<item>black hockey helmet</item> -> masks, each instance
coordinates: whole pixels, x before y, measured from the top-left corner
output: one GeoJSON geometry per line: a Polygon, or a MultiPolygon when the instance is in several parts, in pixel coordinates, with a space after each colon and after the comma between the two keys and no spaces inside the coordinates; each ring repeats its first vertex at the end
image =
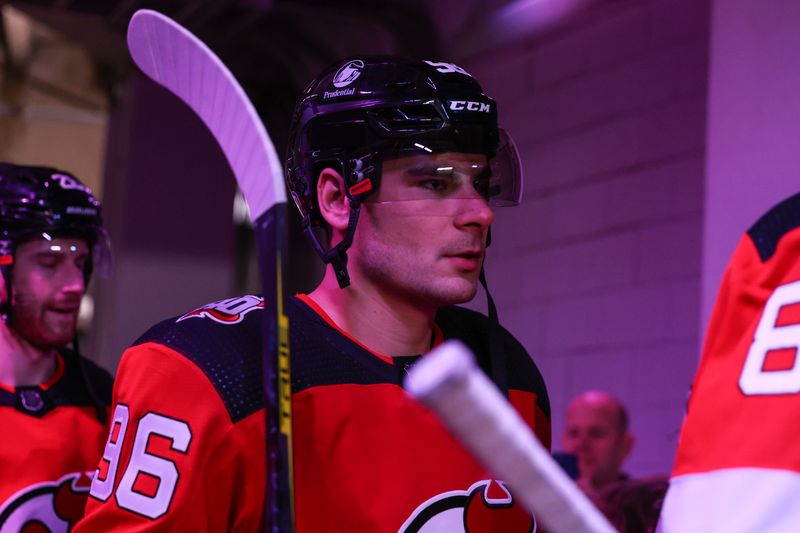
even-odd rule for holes
{"type": "Polygon", "coordinates": [[[459,66],[450,63],[414,60],[387,56],[366,56],[345,59],[329,67],[307,87],[293,114],[286,165],[286,178],[290,192],[303,218],[303,228],[324,262],[333,264],[340,286],[344,287],[350,284],[346,269],[346,251],[351,242],[362,201],[380,186],[382,162],[386,159],[416,154],[450,152],[486,154],[490,166],[473,185],[491,205],[516,205],[520,201],[522,189],[522,173],[516,149],[509,136],[498,127],[496,102],[484,94],[478,82],[459,66]],[[350,225],[343,241],[327,251],[311,228],[324,224],[317,207],[316,182],[320,171],[328,166],[338,170],[345,179],[351,207],[350,225]]]}
{"type": "Polygon", "coordinates": [[[8,163],[0,163],[0,263],[3,267],[3,275],[8,284],[7,270],[13,265],[16,247],[20,244],[38,238],[50,239],[60,237],[69,237],[85,239],[92,253],[92,260],[87,262],[85,274],[87,283],[93,271],[99,271],[100,276],[108,276],[110,267],[110,249],[106,232],[103,226],[100,202],[93,196],[92,191],[71,174],[54,168],[16,165],[8,163]]]}

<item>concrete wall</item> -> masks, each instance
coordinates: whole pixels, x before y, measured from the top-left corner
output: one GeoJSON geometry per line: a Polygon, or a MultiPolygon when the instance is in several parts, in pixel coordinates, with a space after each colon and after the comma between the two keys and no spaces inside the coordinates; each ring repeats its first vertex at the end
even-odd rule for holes
{"type": "Polygon", "coordinates": [[[697,358],[702,241],[709,22],[709,3],[695,0],[652,0],[597,3],[590,15],[557,32],[468,59],[466,67],[500,103],[501,119],[518,143],[525,167],[525,195],[522,207],[498,211],[487,272],[504,323],[529,349],[543,372],[551,394],[555,449],[559,449],[565,405],[574,394],[589,388],[600,388],[618,395],[631,410],[632,429],[639,441],[627,466],[633,474],[669,472],[686,397],[697,358]]]}
{"type": "Polygon", "coordinates": [[[154,323],[212,301],[233,295],[234,233],[232,212],[235,182],[224,156],[210,133],[190,109],[165,90],[139,75],[130,76],[119,103],[112,111],[107,153],[104,203],[107,215],[106,219],[115,252],[114,280],[97,285],[96,322],[86,347],[88,353],[111,370],[115,369],[123,350],[154,323]]]}
{"type": "Polygon", "coordinates": [[[703,266],[702,321],[708,320],[723,270],[742,233],[773,205],[800,190],[798,159],[800,152],[800,71],[797,60],[797,51],[800,47],[800,3],[790,0],[776,0],[756,3],[745,0],[727,0],[714,5],[709,96],[708,152],[704,218],[705,224],[703,266]]]}
{"type": "Polygon", "coordinates": [[[104,152],[108,117],[107,100],[96,80],[90,56],[84,49],[25,17],[6,4],[0,11],[4,18],[9,48],[1,53],[10,55],[9,59],[3,58],[4,69],[0,69],[0,160],[21,164],[51,166],[67,170],[76,175],[98,195],[102,196],[104,152]],[[10,69],[5,65],[8,60],[13,62],[17,70],[10,69]]]}

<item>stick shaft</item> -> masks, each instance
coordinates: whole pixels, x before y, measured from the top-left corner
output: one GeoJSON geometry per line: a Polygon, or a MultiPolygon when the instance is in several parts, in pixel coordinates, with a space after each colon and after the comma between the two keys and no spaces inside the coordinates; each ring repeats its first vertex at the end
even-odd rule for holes
{"type": "Polygon", "coordinates": [[[470,351],[459,343],[448,342],[429,354],[411,370],[406,381],[406,387],[410,393],[435,412],[450,430],[492,474],[507,482],[513,493],[553,533],[614,533],[615,529],[566,475],[540,443],[517,413],[475,363],[470,351]]]}

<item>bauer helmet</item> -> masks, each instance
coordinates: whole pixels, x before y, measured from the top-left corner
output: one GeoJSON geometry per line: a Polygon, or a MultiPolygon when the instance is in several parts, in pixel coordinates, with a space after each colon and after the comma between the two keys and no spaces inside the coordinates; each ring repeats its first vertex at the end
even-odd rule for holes
{"type": "Polygon", "coordinates": [[[92,191],[71,174],[53,168],[30,166],[20,166],[8,163],[0,163],[0,263],[3,267],[3,275],[8,286],[8,269],[13,266],[15,249],[19,244],[38,238],[50,239],[60,237],[69,237],[85,239],[91,251],[91,261],[87,261],[85,278],[88,283],[93,271],[98,271],[101,276],[108,276],[110,267],[110,249],[106,232],[103,226],[100,202],[93,196],[92,191]]]}

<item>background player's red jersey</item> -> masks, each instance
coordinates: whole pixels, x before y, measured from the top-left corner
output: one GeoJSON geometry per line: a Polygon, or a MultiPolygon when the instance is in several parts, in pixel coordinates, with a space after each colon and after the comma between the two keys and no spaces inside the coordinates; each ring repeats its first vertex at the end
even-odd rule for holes
{"type": "Polygon", "coordinates": [[[800,228],[800,197],[799,193],[776,206],[760,219],[743,237],[734,253],[723,279],[707,334],[702,360],[694,382],[686,419],[683,426],[672,480],[662,513],[661,530],[671,532],[800,532],[800,447],[797,443],[800,414],[800,228]]]}
{"type": "MultiPolygon", "coordinates": [[[[264,403],[261,382],[261,313],[265,312],[261,298],[245,297],[218,302],[157,325],[124,354],[115,384],[113,426],[92,490],[86,518],[77,529],[84,532],[113,530],[256,531],[262,528],[265,479],[264,403]]],[[[300,296],[286,307],[291,323],[296,524],[297,532],[497,531],[532,532],[533,522],[502,483],[494,481],[453,439],[433,415],[407,396],[399,383],[417,357],[387,357],[370,351],[338,329],[308,297],[300,296]]],[[[550,442],[549,403],[541,376],[528,355],[506,331],[502,340],[508,353],[510,399],[547,446],[550,442]]],[[[486,318],[461,308],[445,308],[437,317],[439,339],[457,337],[466,342],[487,366],[486,318]]]]}
{"type": "MultiPolygon", "coordinates": [[[[2,431],[0,442],[0,532],[36,531],[69,531],[83,513],[93,471],[102,450],[107,431],[97,419],[95,401],[87,392],[77,357],[72,351],[57,355],[57,371],[51,379],[39,386],[12,387],[0,384],[0,427],[2,431]]],[[[110,403],[111,378],[105,371],[84,360],[85,370],[106,406],[110,403]]]]}

